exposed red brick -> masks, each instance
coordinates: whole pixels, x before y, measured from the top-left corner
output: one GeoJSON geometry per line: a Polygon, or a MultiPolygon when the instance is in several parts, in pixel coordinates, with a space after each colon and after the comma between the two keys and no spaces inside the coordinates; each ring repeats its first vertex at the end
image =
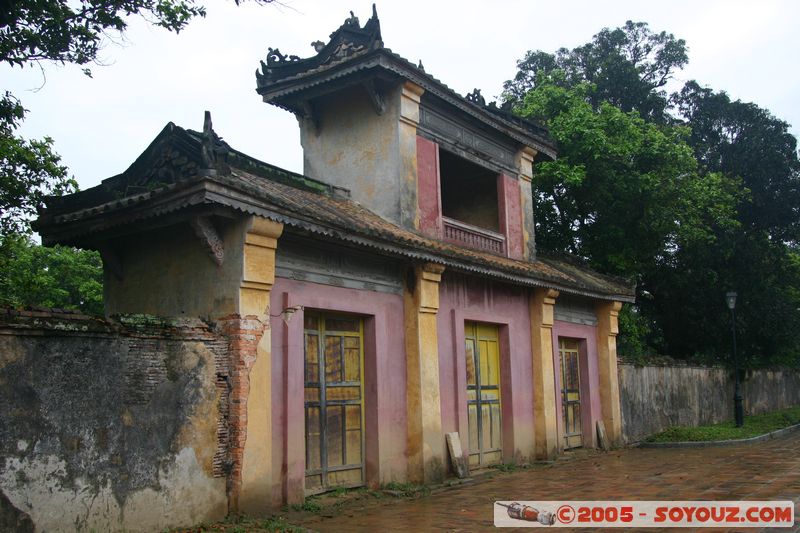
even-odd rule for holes
{"type": "Polygon", "coordinates": [[[227,452],[227,485],[229,508],[229,513],[238,513],[238,501],[241,489],[242,479],[243,453],[247,435],[247,404],[250,390],[249,373],[257,357],[258,344],[268,325],[254,316],[239,317],[238,315],[229,315],[217,321],[217,328],[228,341],[229,381],[228,423],[227,430],[228,441],[227,452]]]}

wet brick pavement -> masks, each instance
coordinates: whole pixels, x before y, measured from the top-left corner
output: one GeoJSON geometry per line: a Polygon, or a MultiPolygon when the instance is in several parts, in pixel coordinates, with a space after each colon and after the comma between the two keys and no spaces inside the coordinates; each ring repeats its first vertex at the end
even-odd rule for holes
{"type": "MultiPolygon", "coordinates": [[[[800,533],[800,433],[788,436],[752,445],[719,448],[669,449],[632,448],[614,452],[590,454],[507,474],[498,474],[491,478],[441,491],[424,498],[413,500],[381,500],[379,504],[344,509],[335,517],[308,515],[298,525],[320,532],[445,531],[454,532],[493,531],[493,501],[498,500],[789,500],[795,501],[795,523],[793,528],[763,530],[800,533]]],[[[705,528],[704,532],[740,530],[705,528]]],[[[649,532],[670,531],[665,529],[644,529],[649,532]]],[[[631,529],[611,529],[605,531],[631,531],[631,529]]],[[[691,529],[676,529],[685,533],[691,529]]]]}

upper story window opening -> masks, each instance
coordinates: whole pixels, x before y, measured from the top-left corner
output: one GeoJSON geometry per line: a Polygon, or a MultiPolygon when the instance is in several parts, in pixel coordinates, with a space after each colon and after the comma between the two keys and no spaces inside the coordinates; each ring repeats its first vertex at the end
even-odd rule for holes
{"type": "Polygon", "coordinates": [[[474,226],[496,232],[500,232],[499,219],[497,181],[497,173],[440,148],[439,154],[442,212],[442,216],[474,226]]]}
{"type": "Polygon", "coordinates": [[[439,149],[439,165],[442,235],[445,240],[470,247],[502,255],[506,254],[506,236],[500,222],[501,218],[498,174],[466,159],[441,149],[439,149]]]}

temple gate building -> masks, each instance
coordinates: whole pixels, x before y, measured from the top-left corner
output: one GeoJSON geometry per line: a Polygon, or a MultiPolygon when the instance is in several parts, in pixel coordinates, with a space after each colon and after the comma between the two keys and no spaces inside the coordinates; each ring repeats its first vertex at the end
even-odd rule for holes
{"type": "Polygon", "coordinates": [[[315,43],[316,55],[304,60],[272,49],[256,73],[257,92],[265,101],[297,115],[304,154],[303,175],[285,171],[236,151],[215,134],[208,113],[202,133],[168,124],[129,169],[86,191],[50,200],[37,225],[45,244],[63,243],[101,251],[104,263],[106,312],[204,318],[229,338],[227,369],[217,372],[223,417],[208,429],[217,432],[219,462],[214,475],[226,477],[229,509],[258,513],[335,487],[378,486],[392,481],[435,482],[452,475],[445,434],[456,432],[471,470],[502,463],[552,457],[567,448],[598,446],[597,427],[601,421],[612,444],[621,440],[616,351],[617,315],[623,302],[634,301],[632,284],[590,271],[577,263],[536,254],[531,182],[537,161],[558,155],[545,129],[484,101],[479,92],[463,97],[423,70],[384,47],[376,13],[363,25],[353,16],[332,34],[328,44],[315,43]]]}

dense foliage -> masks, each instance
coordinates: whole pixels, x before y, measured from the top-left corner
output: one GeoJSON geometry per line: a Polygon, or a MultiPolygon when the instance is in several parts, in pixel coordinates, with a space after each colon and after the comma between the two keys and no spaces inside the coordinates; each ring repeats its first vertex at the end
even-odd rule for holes
{"type": "Polygon", "coordinates": [[[688,62],[688,55],[685,41],[665,32],[653,34],[646,23],[628,21],[622,28],[601,30],[591,42],[571,50],[562,48],[552,54],[538,50],[528,52],[525,58],[518,62],[518,72],[514,79],[505,83],[506,98],[520,102],[542,79],[547,83],[556,83],[562,87],[573,87],[582,83],[590,83],[595,89],[585,96],[595,109],[605,102],[626,111],[637,111],[646,119],[659,121],[664,120],[668,101],[664,87],[675,72],[688,62]],[[550,75],[558,71],[561,75],[555,78],[550,75]]]}
{"type": "Polygon", "coordinates": [[[41,140],[27,140],[14,133],[24,118],[25,111],[19,101],[7,91],[0,101],[0,235],[14,233],[24,233],[29,231],[29,222],[46,195],[58,195],[76,191],[77,183],[67,175],[67,169],[60,164],[60,157],[52,151],[52,139],[48,138],[41,140]]]}
{"type": "Polygon", "coordinates": [[[132,15],[139,15],[155,25],[177,32],[184,28],[192,18],[205,15],[205,9],[191,0],[81,0],[70,2],[63,0],[10,0],[6,5],[10,7],[0,15],[0,61],[19,66],[25,66],[32,62],[45,60],[83,65],[95,60],[105,38],[112,32],[119,34],[127,28],[127,18],[132,15]]]}
{"type": "Polygon", "coordinates": [[[562,49],[553,54],[532,51],[520,62],[517,77],[507,82],[505,96],[519,114],[545,123],[559,146],[559,160],[539,163],[535,172],[534,197],[538,249],[581,256],[599,270],[636,279],[638,306],[625,308],[621,316],[620,351],[629,355],[660,352],[683,358],[730,362],[730,316],[724,302],[725,291],[738,290],[737,323],[741,350],[748,365],[800,364],[800,341],[794,333],[800,326],[798,227],[800,223],[800,165],[795,138],[788,132],[788,125],[752,103],[742,103],[691,81],[669,98],[663,88],[669,78],[689,60],[684,42],[667,33],[652,33],[646,24],[629,22],[622,28],[600,31],[591,42],[572,50],[562,49]]]}
{"type": "Polygon", "coordinates": [[[37,245],[24,235],[9,234],[0,237],[0,286],[0,305],[13,307],[30,306],[52,307],[67,309],[78,309],[90,314],[103,314],[103,302],[102,264],[98,253],[61,246],[47,247],[37,245]]]}

